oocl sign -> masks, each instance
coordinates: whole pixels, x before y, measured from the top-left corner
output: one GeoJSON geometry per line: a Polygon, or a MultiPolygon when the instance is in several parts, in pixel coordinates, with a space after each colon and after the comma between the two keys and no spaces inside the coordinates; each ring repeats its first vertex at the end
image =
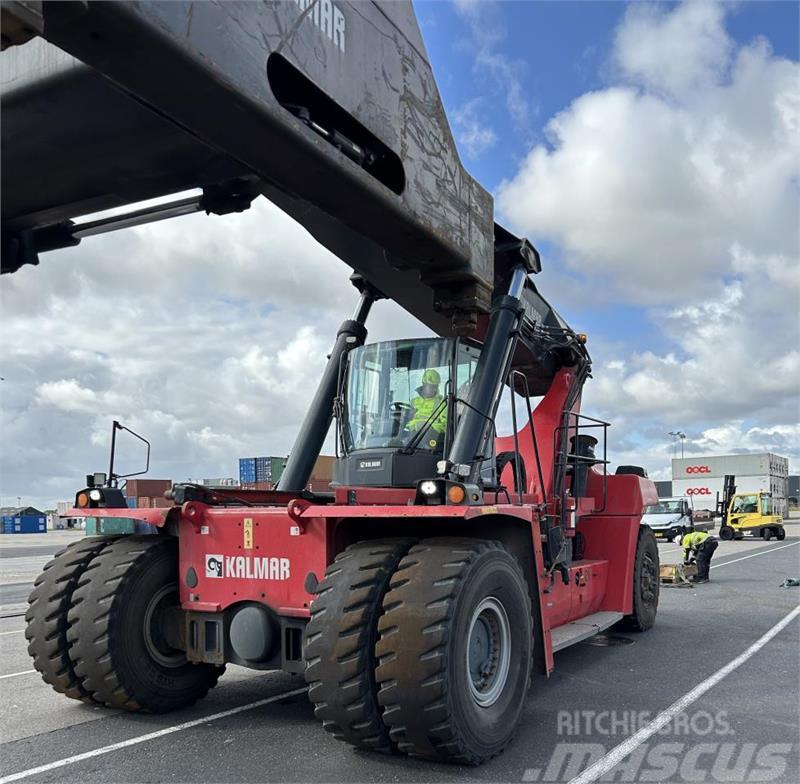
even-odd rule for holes
{"type": "Polygon", "coordinates": [[[706,487],[699,487],[697,488],[689,488],[685,491],[687,495],[711,495],[710,489],[706,487]]]}
{"type": "Polygon", "coordinates": [[[706,465],[699,465],[695,466],[687,466],[685,470],[686,474],[706,474],[710,473],[710,467],[706,465]]]}

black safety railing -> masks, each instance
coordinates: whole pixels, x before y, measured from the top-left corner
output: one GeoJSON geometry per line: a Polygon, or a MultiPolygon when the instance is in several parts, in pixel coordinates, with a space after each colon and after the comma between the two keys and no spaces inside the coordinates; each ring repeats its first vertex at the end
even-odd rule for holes
{"type": "Polygon", "coordinates": [[[587,415],[565,410],[562,419],[562,424],[554,430],[553,439],[554,460],[553,473],[553,494],[559,501],[559,516],[561,525],[567,527],[568,497],[580,498],[580,476],[582,472],[586,478],[590,468],[595,465],[603,465],[602,494],[602,502],[600,506],[593,509],[591,513],[600,513],[605,511],[607,500],[608,461],[607,456],[607,431],[610,423],[587,415]],[[588,449],[581,449],[581,436],[590,436],[594,439],[593,432],[602,431],[602,459],[596,455],[592,444],[591,450],[592,454],[588,454],[588,449]],[[572,479],[569,495],[566,480],[570,467],[572,471],[572,479]]]}

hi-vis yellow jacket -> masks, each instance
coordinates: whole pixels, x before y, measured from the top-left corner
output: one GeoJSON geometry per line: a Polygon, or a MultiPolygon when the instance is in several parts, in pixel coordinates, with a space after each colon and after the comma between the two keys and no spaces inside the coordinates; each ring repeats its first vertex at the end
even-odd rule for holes
{"type": "Polygon", "coordinates": [[[701,531],[697,531],[684,535],[681,541],[681,545],[683,549],[683,559],[687,560],[692,550],[696,552],[699,547],[709,536],[708,532],[701,531]]]}

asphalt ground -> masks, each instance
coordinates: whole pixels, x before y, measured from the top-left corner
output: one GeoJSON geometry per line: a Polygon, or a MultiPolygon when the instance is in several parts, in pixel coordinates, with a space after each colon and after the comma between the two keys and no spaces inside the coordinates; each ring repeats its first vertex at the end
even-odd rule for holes
{"type": "MultiPolygon", "coordinates": [[[[798,656],[800,589],[778,587],[786,576],[800,577],[800,525],[793,521],[783,542],[722,542],[715,555],[709,585],[662,589],[657,625],[646,634],[611,634],[592,639],[557,654],[554,675],[534,679],[516,740],[503,755],[476,769],[355,751],[330,737],[316,722],[299,678],[229,667],[216,689],[196,707],[168,715],[134,715],[87,706],[60,696],[43,683],[26,655],[21,606],[3,604],[0,617],[0,784],[17,780],[34,782],[368,782],[575,781],[741,782],[750,781],[800,782],[798,698],[800,663],[798,656]]],[[[41,556],[4,536],[0,546],[7,561],[41,556]]],[[[660,543],[661,563],[677,562],[680,555],[677,545],[660,543]]],[[[60,549],[66,532],[38,545],[60,549]]],[[[17,566],[3,575],[23,572],[17,566]]]]}

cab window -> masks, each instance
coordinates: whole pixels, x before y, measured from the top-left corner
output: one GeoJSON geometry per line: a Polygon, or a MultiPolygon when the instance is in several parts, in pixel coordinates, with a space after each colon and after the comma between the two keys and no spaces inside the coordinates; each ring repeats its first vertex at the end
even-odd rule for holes
{"type": "Polygon", "coordinates": [[[755,513],[758,511],[757,500],[757,495],[743,495],[741,496],[737,496],[734,501],[733,512],[746,514],[755,513]]]}

